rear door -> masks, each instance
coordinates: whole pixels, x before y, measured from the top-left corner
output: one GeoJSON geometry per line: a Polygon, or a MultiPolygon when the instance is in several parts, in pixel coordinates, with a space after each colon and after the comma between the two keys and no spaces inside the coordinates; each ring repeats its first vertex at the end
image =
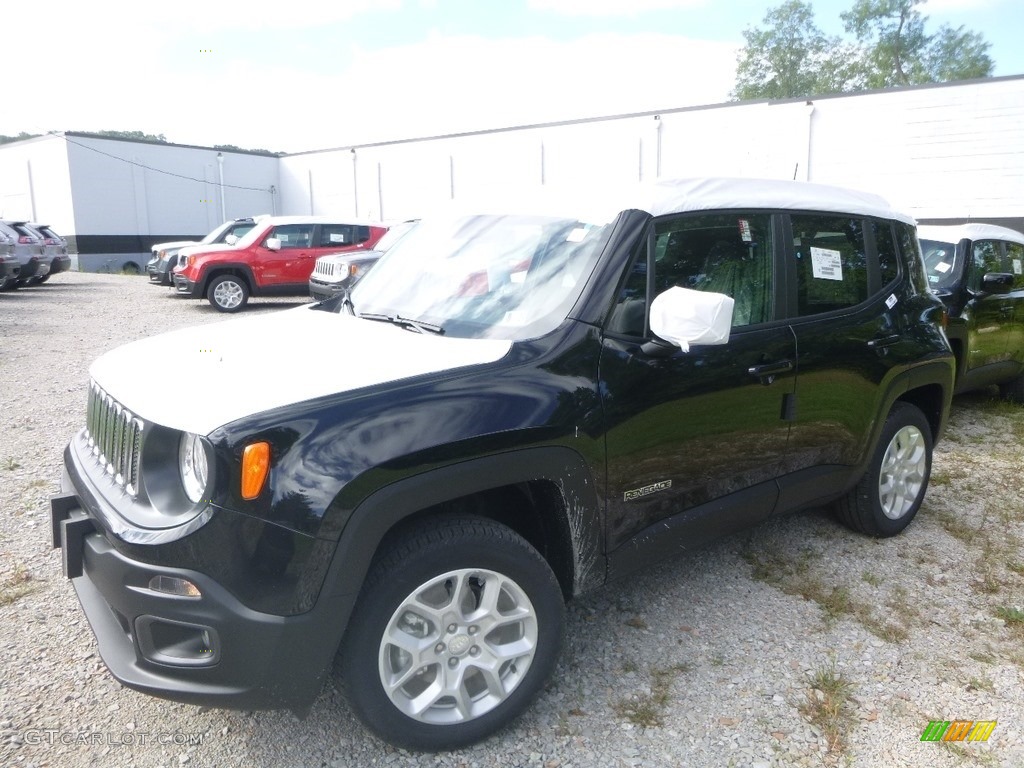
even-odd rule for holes
{"type": "Polygon", "coordinates": [[[900,266],[892,222],[836,213],[794,213],[788,217],[787,238],[792,247],[787,259],[789,282],[789,309],[799,357],[798,382],[789,447],[789,478],[784,482],[780,507],[791,508],[823,495],[821,487],[846,482],[851,468],[863,460],[881,408],[880,400],[890,370],[907,355],[919,357],[919,349],[902,339],[898,302],[900,266]]]}
{"type": "Polygon", "coordinates": [[[795,388],[795,343],[787,323],[776,320],[776,254],[779,246],[777,220],[769,211],[738,211],[729,213],[691,214],[656,220],[647,246],[638,254],[605,327],[600,365],[601,390],[607,422],[608,502],[607,538],[610,551],[632,542],[623,557],[650,547],[688,547],[766,516],[774,509],[778,489],[774,479],[786,464],[788,429],[785,407],[795,388]],[[687,353],[675,347],[665,350],[645,346],[649,299],[674,286],[723,293],[735,298],[733,325],[728,343],[720,346],[692,346],[687,353]],[[645,535],[653,525],[658,527],[658,535],[645,535]]]}

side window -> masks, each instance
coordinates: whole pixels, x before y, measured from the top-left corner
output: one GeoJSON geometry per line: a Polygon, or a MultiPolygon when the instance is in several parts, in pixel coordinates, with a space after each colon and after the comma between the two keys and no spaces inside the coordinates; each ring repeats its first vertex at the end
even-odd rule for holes
{"type": "Polygon", "coordinates": [[[885,221],[878,221],[874,223],[875,229],[875,238],[877,250],[881,283],[882,288],[887,285],[899,276],[898,253],[893,233],[893,226],[891,222],[885,221]]]}
{"type": "Polygon", "coordinates": [[[1014,275],[1014,290],[1020,290],[1024,289],[1024,245],[1016,243],[1005,243],[1009,267],[1009,271],[1014,275]]]}
{"type": "MultiPolygon", "coordinates": [[[[674,286],[726,294],[734,299],[733,328],[771,320],[773,311],[772,252],[772,219],[769,213],[694,214],[655,222],[654,239],[654,296],[674,286]]],[[[643,251],[637,258],[625,282],[607,328],[610,332],[642,335],[646,316],[647,262],[643,251]]]]}
{"type": "Polygon", "coordinates": [[[357,242],[362,242],[355,239],[353,230],[359,228],[351,225],[343,224],[322,224],[320,230],[320,240],[319,247],[344,247],[353,245],[357,242]]]}
{"type": "Polygon", "coordinates": [[[975,241],[972,246],[971,265],[970,272],[967,283],[969,289],[976,291],[980,289],[982,277],[988,272],[1003,272],[1000,246],[998,241],[986,240],[982,241],[975,241]]]}
{"type": "Polygon", "coordinates": [[[848,308],[866,300],[868,295],[868,274],[864,240],[864,223],[862,219],[838,215],[822,215],[800,214],[791,216],[794,241],[794,252],[797,264],[798,314],[803,316],[848,308]]]}
{"type": "Polygon", "coordinates": [[[368,241],[370,238],[370,228],[367,226],[359,225],[354,227],[353,226],[354,232],[355,243],[359,244],[368,241]]]}
{"type": "Polygon", "coordinates": [[[276,226],[268,237],[278,238],[281,242],[281,246],[282,250],[306,247],[310,247],[314,224],[289,224],[276,226]]]}

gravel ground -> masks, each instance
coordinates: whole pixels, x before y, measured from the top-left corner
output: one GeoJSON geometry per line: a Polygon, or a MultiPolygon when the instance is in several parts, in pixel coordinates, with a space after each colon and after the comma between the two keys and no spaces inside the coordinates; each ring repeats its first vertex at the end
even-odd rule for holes
{"type": "MultiPolygon", "coordinates": [[[[126,341],[178,327],[223,320],[207,303],[183,300],[138,278],[69,272],[35,288],[0,295],[0,389],[7,397],[0,418],[0,766],[416,766],[580,768],[599,766],[1024,766],[1024,552],[1024,512],[1020,493],[1024,456],[1024,409],[997,403],[988,392],[957,398],[947,438],[936,451],[933,485],[917,520],[903,536],[879,542],[849,532],[821,510],[779,519],[586,596],[570,605],[566,650],[553,680],[530,711],[507,731],[471,749],[440,755],[412,754],[387,746],[365,732],[348,709],[336,678],[329,680],[307,719],[300,721],[288,712],[231,712],[165,702],[122,688],[107,674],[70,584],[62,578],[59,553],[49,547],[48,499],[57,489],[63,446],[84,421],[87,367],[99,354],[126,341]],[[919,741],[929,720],[998,720],[989,742],[940,744],[919,741]]],[[[255,300],[247,313],[277,311],[298,301],[255,300]]]]}

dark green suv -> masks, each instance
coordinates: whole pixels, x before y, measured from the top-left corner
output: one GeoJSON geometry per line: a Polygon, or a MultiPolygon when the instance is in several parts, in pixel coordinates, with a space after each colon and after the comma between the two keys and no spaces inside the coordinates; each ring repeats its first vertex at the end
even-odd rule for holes
{"type": "Polygon", "coordinates": [[[482,739],[522,712],[556,666],[567,598],[776,514],[835,502],[845,522],[872,536],[893,536],[912,521],[926,493],[934,443],[943,432],[953,388],[954,360],[943,332],[945,309],[927,286],[913,220],[871,195],[804,183],[717,179],[668,181],[637,189],[589,189],[570,197],[534,191],[515,206],[475,203],[420,222],[346,294],[289,311],[173,332],[110,351],[92,365],[87,423],[66,448],[63,493],[52,503],[53,536],[112,675],[127,686],[170,699],[225,707],[309,709],[336,654],[354,710],[382,738],[413,749],[450,749],[482,739]],[[186,402],[166,399],[154,380],[195,392],[186,402]]]}
{"type": "Polygon", "coordinates": [[[930,287],[948,307],[950,318],[947,333],[957,361],[956,392],[998,385],[1003,396],[1024,404],[1024,234],[1008,228],[984,224],[965,224],[953,226],[921,226],[919,234],[930,287]]]}

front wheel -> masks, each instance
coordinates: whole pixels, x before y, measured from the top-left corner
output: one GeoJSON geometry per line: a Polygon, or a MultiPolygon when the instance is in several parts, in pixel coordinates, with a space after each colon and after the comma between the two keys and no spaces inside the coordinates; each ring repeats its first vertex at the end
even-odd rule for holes
{"type": "Polygon", "coordinates": [[[930,425],[921,410],[909,403],[896,402],[889,414],[867,471],[859,483],[838,504],[839,515],[846,524],[856,530],[877,537],[889,537],[901,532],[913,520],[923,500],[930,475],[933,445],[930,425]]]}
{"type": "Polygon", "coordinates": [[[388,544],[371,568],[348,628],[340,656],[344,686],[353,709],[366,726],[390,743],[409,749],[431,751],[454,749],[481,740],[506,725],[526,708],[553,670],[561,648],[565,609],[557,580],[543,557],[514,531],[488,520],[468,517],[431,518],[388,544]]]}
{"type": "Polygon", "coordinates": [[[239,311],[246,305],[249,295],[248,286],[244,280],[233,275],[222,275],[212,280],[207,290],[207,299],[218,311],[231,313],[239,311]]]}

